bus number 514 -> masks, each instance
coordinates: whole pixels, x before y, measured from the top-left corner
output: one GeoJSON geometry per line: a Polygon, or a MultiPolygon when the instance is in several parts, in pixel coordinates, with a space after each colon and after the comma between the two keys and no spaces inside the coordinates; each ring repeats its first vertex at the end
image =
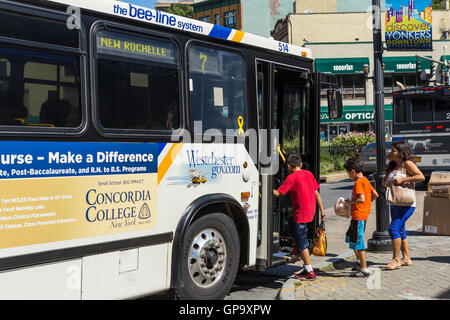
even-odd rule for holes
{"type": "Polygon", "coordinates": [[[279,43],[278,47],[280,52],[284,52],[288,53],[289,52],[289,48],[288,44],[279,42],[279,43]]]}

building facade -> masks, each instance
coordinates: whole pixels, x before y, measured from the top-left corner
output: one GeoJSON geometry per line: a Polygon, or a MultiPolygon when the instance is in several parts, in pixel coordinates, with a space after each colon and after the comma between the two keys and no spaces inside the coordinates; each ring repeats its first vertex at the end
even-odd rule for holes
{"type": "MultiPolygon", "coordinates": [[[[333,120],[328,119],[325,96],[325,90],[322,102],[321,115],[321,138],[329,140],[341,133],[352,131],[375,131],[374,120],[374,100],[372,74],[374,68],[373,53],[372,12],[360,11],[355,11],[362,6],[359,2],[367,2],[362,0],[352,1],[346,1],[332,0],[319,1],[297,0],[295,6],[296,12],[288,15],[283,19],[279,20],[271,34],[275,39],[310,48],[316,61],[315,65],[317,71],[336,75],[340,89],[343,94],[344,110],[344,115],[341,119],[333,120]],[[349,5],[353,2],[355,4],[353,8],[349,5]]],[[[450,12],[448,8],[448,1],[443,1],[442,6],[446,10],[433,10],[432,16],[433,24],[433,51],[401,52],[384,51],[383,56],[386,133],[391,136],[392,128],[392,99],[393,91],[398,90],[397,81],[406,87],[413,87],[420,85],[416,72],[416,55],[428,57],[437,60],[442,60],[450,54],[450,41],[448,35],[450,28],[450,12]]],[[[425,60],[419,60],[418,70],[430,76],[432,63],[425,60]]],[[[382,18],[383,42],[384,38],[384,12],[382,12],[382,18]]],[[[439,79],[440,74],[436,72],[439,79]]]]}
{"type": "Polygon", "coordinates": [[[236,29],[266,37],[270,37],[270,33],[278,20],[290,13],[295,12],[293,11],[295,0],[207,0],[201,3],[194,4],[194,15],[195,19],[200,20],[219,25],[236,29]]]}
{"type": "Polygon", "coordinates": [[[158,10],[164,11],[166,10],[173,4],[193,5],[193,4],[202,2],[207,0],[156,0],[155,5],[155,9],[158,10]]]}
{"type": "Polygon", "coordinates": [[[241,0],[208,0],[194,5],[194,18],[198,20],[207,22],[235,29],[242,30],[242,5],[241,0]]]}

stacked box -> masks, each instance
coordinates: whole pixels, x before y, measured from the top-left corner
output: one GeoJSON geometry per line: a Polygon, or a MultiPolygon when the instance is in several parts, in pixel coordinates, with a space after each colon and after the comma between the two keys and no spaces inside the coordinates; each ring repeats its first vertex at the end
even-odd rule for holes
{"type": "Polygon", "coordinates": [[[430,180],[428,184],[427,196],[435,197],[439,197],[450,198],[450,172],[444,171],[436,171],[438,172],[433,172],[430,178],[430,180]]]}
{"type": "Polygon", "coordinates": [[[429,181],[427,195],[424,201],[423,232],[424,234],[443,235],[450,235],[450,172],[441,171],[439,172],[433,172],[429,181]]]}

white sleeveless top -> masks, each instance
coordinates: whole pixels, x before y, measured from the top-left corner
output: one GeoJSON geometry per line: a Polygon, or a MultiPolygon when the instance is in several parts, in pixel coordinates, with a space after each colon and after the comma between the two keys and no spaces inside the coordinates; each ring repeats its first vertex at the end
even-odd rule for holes
{"type": "MultiPolygon", "coordinates": [[[[386,181],[392,183],[392,181],[394,178],[394,176],[401,178],[407,177],[407,175],[404,171],[403,173],[404,166],[404,162],[403,165],[401,169],[396,169],[390,172],[388,176],[386,177],[386,181]]],[[[416,207],[416,201],[414,201],[414,203],[410,206],[412,207],[416,207]]],[[[415,183],[413,183],[413,187],[415,188],[415,183]]]]}

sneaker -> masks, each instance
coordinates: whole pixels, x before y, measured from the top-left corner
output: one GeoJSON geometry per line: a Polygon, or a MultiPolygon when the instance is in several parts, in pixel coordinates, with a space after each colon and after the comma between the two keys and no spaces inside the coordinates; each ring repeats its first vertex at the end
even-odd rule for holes
{"type": "Polygon", "coordinates": [[[302,281],[313,281],[317,279],[315,274],[314,271],[308,272],[305,268],[302,272],[295,274],[295,278],[302,281]]]}
{"type": "Polygon", "coordinates": [[[358,261],[352,268],[351,271],[361,271],[361,267],[358,261]]]}
{"type": "Polygon", "coordinates": [[[361,270],[355,272],[351,274],[350,273],[350,277],[361,278],[366,278],[370,277],[370,273],[368,272],[366,272],[361,269],[361,270]]]}

